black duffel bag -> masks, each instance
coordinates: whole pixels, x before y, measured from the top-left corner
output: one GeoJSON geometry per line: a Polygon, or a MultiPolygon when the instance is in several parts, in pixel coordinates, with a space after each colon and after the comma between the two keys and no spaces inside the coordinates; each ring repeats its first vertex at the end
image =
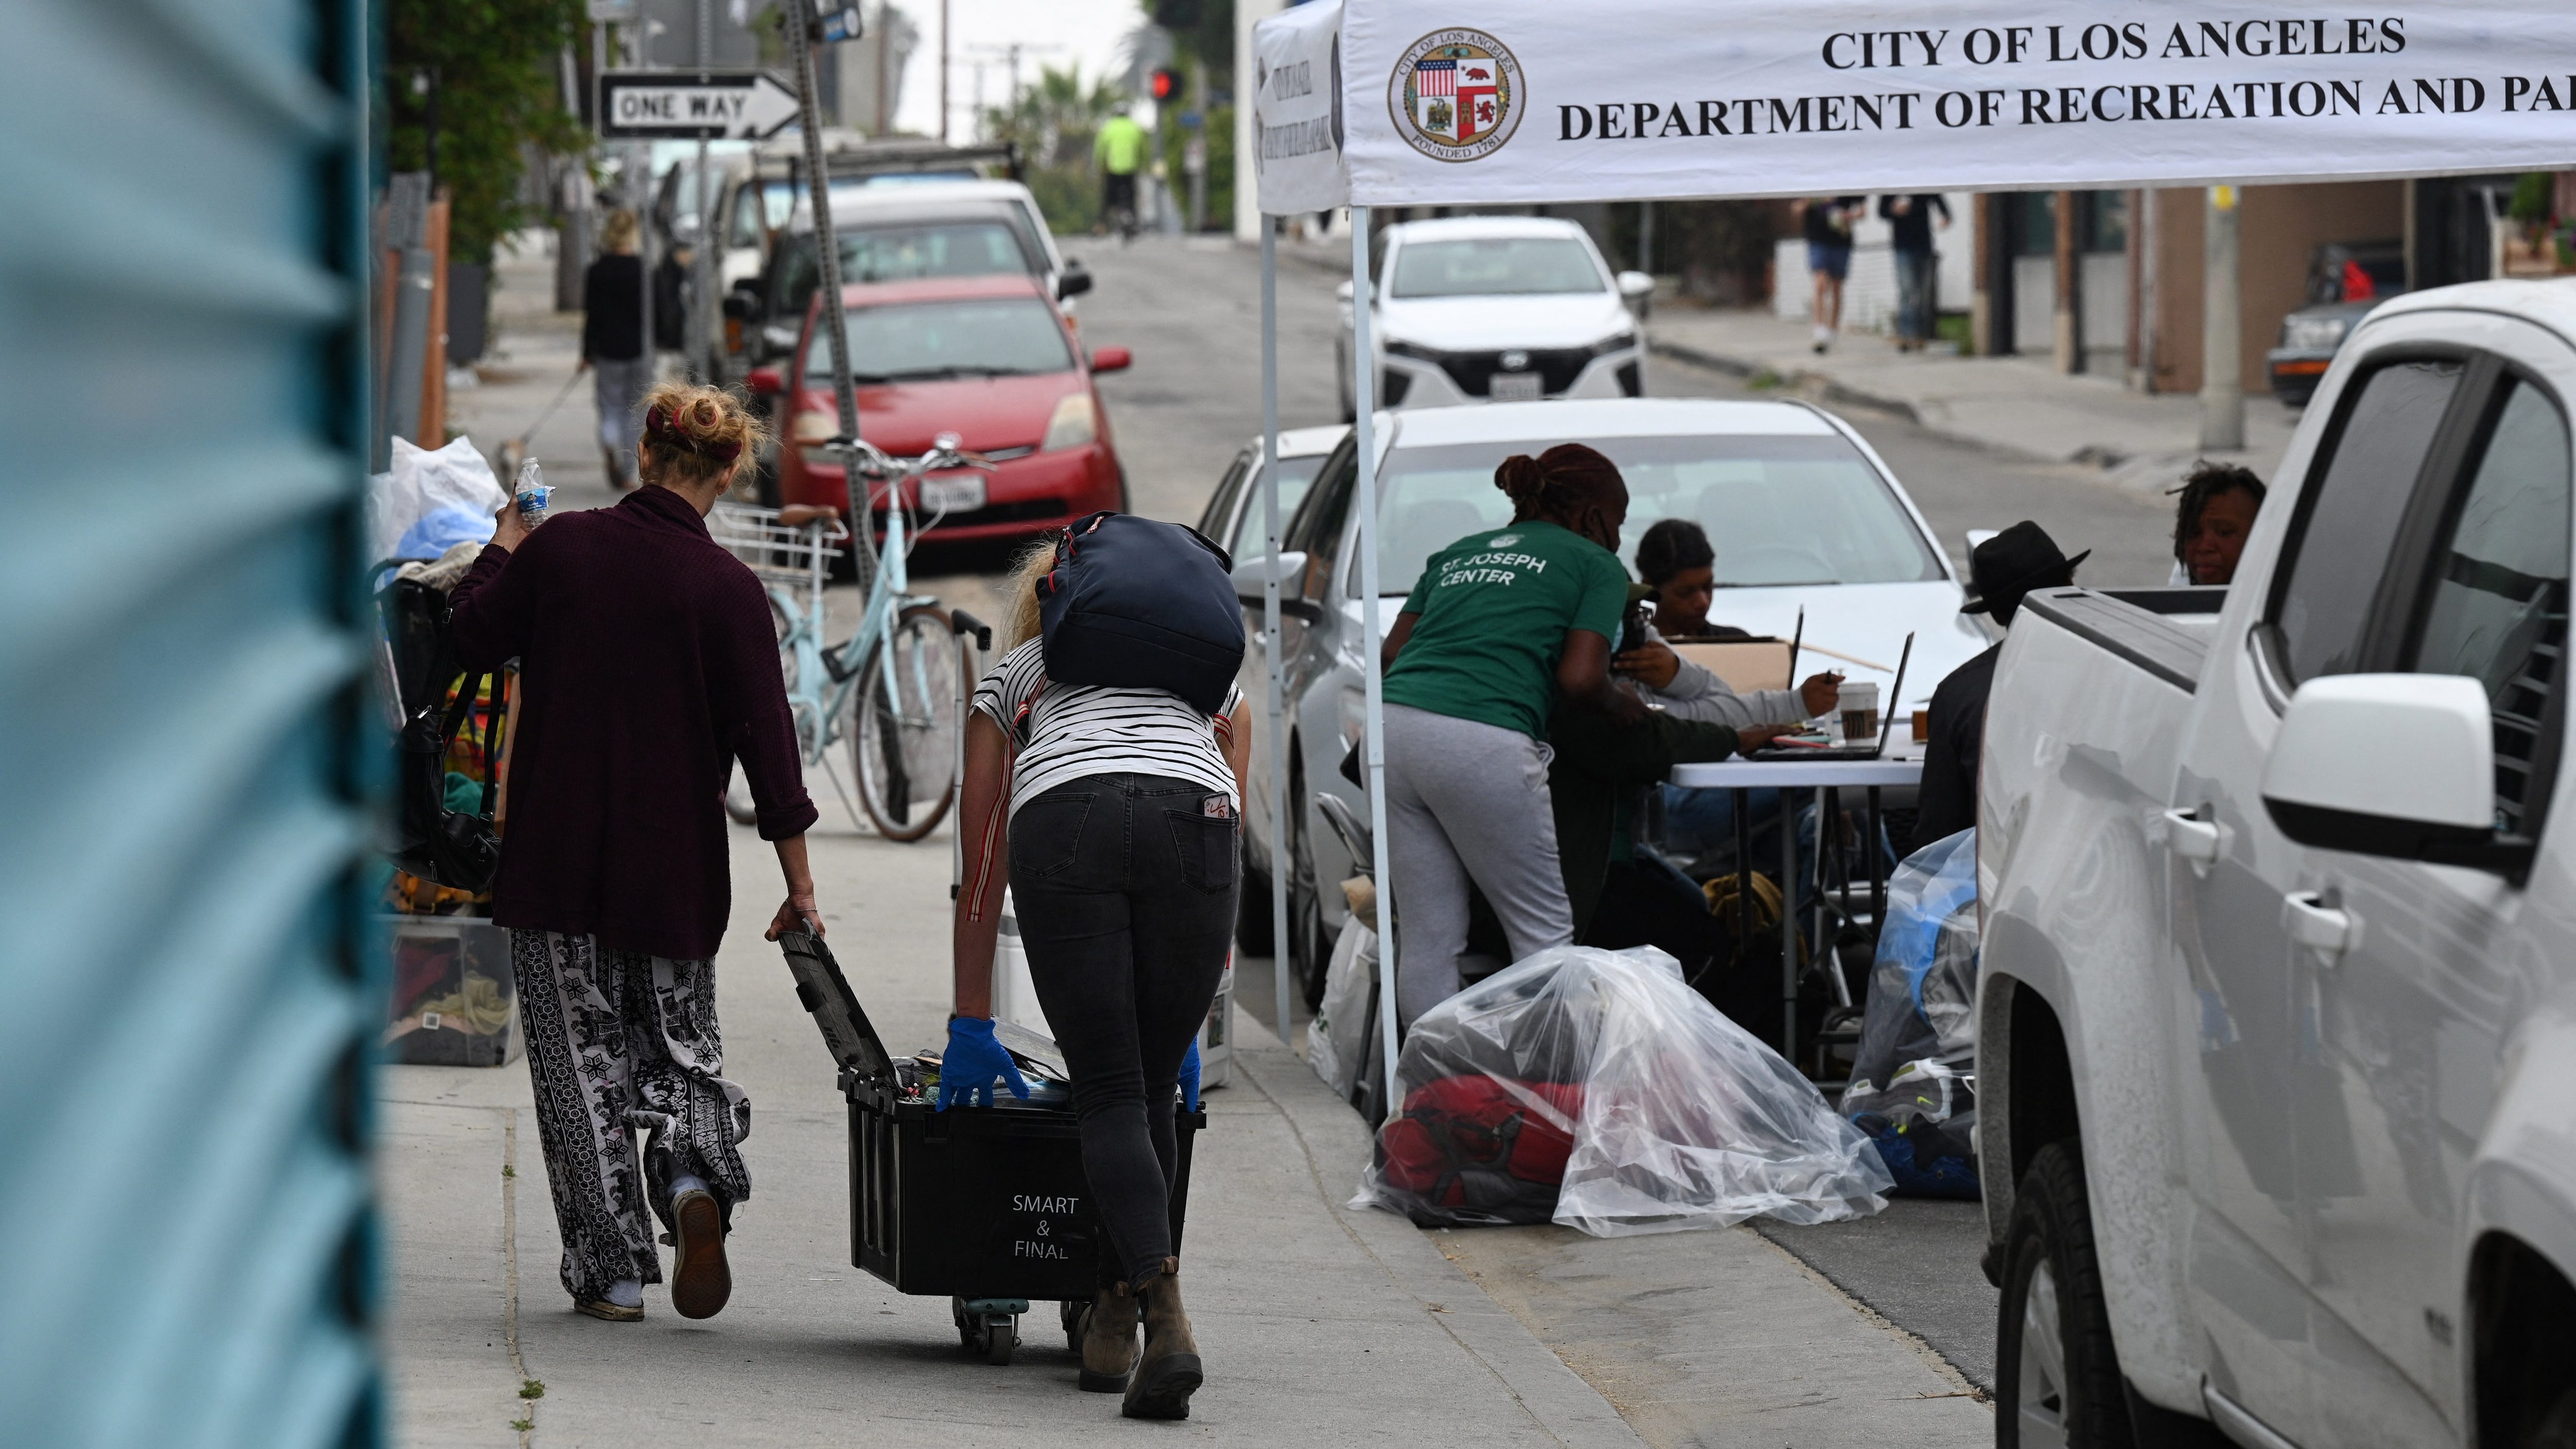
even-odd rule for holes
{"type": "Polygon", "coordinates": [[[501,728],[507,707],[506,691],[497,676],[483,730],[485,774],[479,812],[450,811],[446,803],[446,764],[453,739],[475,711],[485,674],[462,672],[449,630],[447,594],[412,579],[397,579],[379,597],[402,714],[392,857],[398,869],[435,884],[478,894],[489,889],[497,872],[499,845],[494,821],[501,728]]]}
{"type": "Polygon", "coordinates": [[[1188,527],[1103,510],[1075,522],[1058,542],[1054,568],[1038,583],[1047,678],[1064,685],[1159,689],[1175,694],[1206,715],[1218,712],[1233,685],[1246,649],[1241,606],[1231,580],[1231,560],[1224,549],[1188,527]]]}

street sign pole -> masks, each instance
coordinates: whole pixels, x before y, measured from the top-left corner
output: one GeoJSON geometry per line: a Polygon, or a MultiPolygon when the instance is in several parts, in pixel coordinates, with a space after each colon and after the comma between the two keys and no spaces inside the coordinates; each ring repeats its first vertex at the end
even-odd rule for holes
{"type": "MultiPolygon", "coordinates": [[[[829,343],[840,437],[855,441],[861,433],[849,356],[836,232],[833,225],[821,130],[814,45],[808,29],[813,13],[809,0],[787,0],[786,28],[794,68],[807,183],[814,222],[827,339],[829,343]]],[[[850,498],[853,532],[865,527],[870,499],[854,491],[850,498]]]]}

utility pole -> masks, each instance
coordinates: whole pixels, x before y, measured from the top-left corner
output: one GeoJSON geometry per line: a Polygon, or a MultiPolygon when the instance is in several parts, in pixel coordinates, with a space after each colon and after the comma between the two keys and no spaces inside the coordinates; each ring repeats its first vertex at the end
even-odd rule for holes
{"type": "Polygon", "coordinates": [[[939,140],[945,145],[950,139],[951,113],[950,86],[951,54],[951,0],[940,0],[940,61],[939,94],[940,115],[938,133],[939,140]]]}
{"type": "Polygon", "coordinates": [[[2207,192],[2200,448],[2206,452],[2241,451],[2245,446],[2239,267],[2239,187],[2215,185],[2207,192]]]}
{"type": "Polygon", "coordinates": [[[892,0],[880,0],[878,11],[878,31],[875,48],[877,61],[875,123],[873,135],[883,137],[891,133],[892,127],[891,89],[892,85],[891,52],[894,37],[892,0]]]}
{"type": "MultiPolygon", "coordinates": [[[[716,250],[713,234],[708,142],[702,136],[697,143],[695,160],[697,217],[695,256],[690,271],[690,293],[684,339],[690,375],[700,381],[716,381],[707,305],[716,250]]],[[[703,71],[714,64],[712,0],[695,0],[696,64],[703,71]]]]}

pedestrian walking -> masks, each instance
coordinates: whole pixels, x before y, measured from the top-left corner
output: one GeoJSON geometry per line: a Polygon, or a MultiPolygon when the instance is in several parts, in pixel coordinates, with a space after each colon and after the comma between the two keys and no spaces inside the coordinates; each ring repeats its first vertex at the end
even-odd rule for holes
{"type": "Polygon", "coordinates": [[[1033,985],[1068,1067],[1087,1180],[1106,1236],[1100,1289],[1081,1315],[1083,1390],[1124,1393],[1122,1413],[1135,1418],[1184,1419],[1204,1371],[1181,1295],[1169,1204],[1178,1164],[1174,1119],[1176,1087],[1195,1110],[1198,1086],[1197,1038],[1224,972],[1237,911],[1239,832],[1249,722],[1240,688],[1231,688],[1213,716],[1166,690],[1050,683],[1037,589],[1056,558],[1051,542],[1030,552],[1008,585],[1007,650],[978,686],[967,727],[963,806],[971,866],[955,910],[954,1011],[941,1069],[940,1108],[990,1094],[998,1077],[1024,1097],[1027,1089],[994,1035],[990,993],[1001,893],[1009,885],[1033,985]]]}
{"type": "Polygon", "coordinates": [[[1548,779],[1547,723],[1556,694],[1624,721],[1642,717],[1643,703],[1613,680],[1608,662],[1627,602],[1628,576],[1614,552],[1630,499],[1623,478],[1612,461],[1588,446],[1570,443],[1504,461],[1495,480],[1515,505],[1510,525],[1469,535],[1431,557],[1396,620],[1383,649],[1386,818],[1399,938],[1397,1009],[1406,1024],[1458,991],[1468,931],[1470,881],[1495,909],[1515,961],[1572,940],[1573,920],[1560,866],[1548,779]]]}
{"type": "Polygon", "coordinates": [[[1938,193],[1881,196],[1878,203],[1879,215],[1891,223],[1891,244],[1899,293],[1897,345],[1901,351],[1919,351],[1932,338],[1937,305],[1937,259],[1933,235],[1935,225],[1946,230],[1952,219],[1945,199],[1938,193]]]}
{"type": "Polygon", "coordinates": [[[602,227],[603,254],[591,263],[585,274],[581,366],[594,371],[599,438],[608,485],[620,491],[632,486],[643,396],[653,376],[652,352],[644,335],[642,263],[637,253],[639,229],[634,211],[621,208],[610,213],[602,227]]]}
{"type": "Polygon", "coordinates": [[[1813,352],[1825,353],[1840,328],[1844,288],[1851,260],[1853,223],[1866,205],[1867,196],[1808,197],[1803,206],[1803,227],[1812,282],[1813,352]]]}
{"type": "Polygon", "coordinates": [[[693,281],[694,247],[686,242],[675,242],[654,268],[653,329],[657,351],[685,352],[687,348],[687,330],[694,289],[693,281]]]}
{"type": "Polygon", "coordinates": [[[2245,467],[2204,461],[2198,462],[2175,493],[2179,495],[2174,546],[2176,564],[2171,584],[2191,586],[2223,586],[2231,584],[2252,526],[2268,491],[2258,476],[2245,467]]]}
{"type": "Polygon", "coordinates": [[[1103,187],[1102,214],[1103,229],[1119,231],[1123,242],[1132,238],[1137,228],[1138,185],[1136,180],[1142,167],[1148,135],[1132,117],[1122,112],[1103,121],[1095,140],[1095,159],[1101,170],[1103,187]]]}
{"type": "Polygon", "coordinates": [[[563,1247],[561,1279],[579,1311],[616,1322],[642,1317],[642,1287],[663,1277],[648,1210],[676,1246],[671,1303],[684,1318],[710,1317],[730,1296],[723,1234],[751,1186],[737,1148],[750,1129],[749,1098],[723,1075],[712,965],[730,910],[730,832],[721,801],[735,761],[748,779],[760,835],[774,843],[787,892],[769,928],[822,931],[803,835],[818,815],[805,790],[766,597],[755,575],[709,537],[703,516],[753,462],[759,426],[724,392],[669,384],[647,398],[638,489],[611,509],[556,514],[533,532],[505,505],[493,539],[451,594],[454,641],[469,671],[520,659],[523,682],[511,755],[510,816],[493,893],[493,920],[510,929],[537,1120],[563,1247]]]}

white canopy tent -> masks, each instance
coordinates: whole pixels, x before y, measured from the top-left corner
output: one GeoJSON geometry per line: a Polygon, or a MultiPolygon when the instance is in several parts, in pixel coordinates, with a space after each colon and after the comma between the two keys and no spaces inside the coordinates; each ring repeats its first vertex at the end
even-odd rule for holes
{"type": "MultiPolygon", "coordinates": [[[[2576,167],[2576,30],[2564,0],[2451,0],[2404,15],[2329,15],[2281,0],[2198,0],[2111,9],[2094,0],[1962,0],[1912,11],[1884,0],[1810,0],[1796,7],[1727,7],[1721,21],[1704,0],[1634,0],[1580,7],[1502,0],[1475,9],[1471,28],[1448,0],[1351,0],[1295,7],[1255,28],[1256,176],[1267,217],[1350,205],[1360,545],[1368,662],[1364,744],[1381,920],[1391,920],[1393,893],[1384,809],[1373,355],[1369,333],[1369,208],[1379,205],[1493,205],[1944,190],[2081,189],[2364,178],[2576,167]]],[[[1276,457],[1275,225],[1263,227],[1265,460],[1276,457]]],[[[1270,649],[1275,851],[1286,838],[1280,661],[1270,649]]],[[[1279,542],[1275,478],[1264,469],[1270,569],[1264,627],[1277,639],[1279,542]]],[[[1381,940],[1381,1033],[1393,1082],[1396,942],[1381,940]]],[[[1285,948],[1285,868],[1273,868],[1274,923],[1285,948]]],[[[1290,1020],[1283,966],[1278,1021],[1290,1020]]]]}

